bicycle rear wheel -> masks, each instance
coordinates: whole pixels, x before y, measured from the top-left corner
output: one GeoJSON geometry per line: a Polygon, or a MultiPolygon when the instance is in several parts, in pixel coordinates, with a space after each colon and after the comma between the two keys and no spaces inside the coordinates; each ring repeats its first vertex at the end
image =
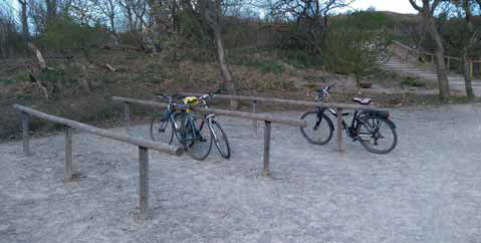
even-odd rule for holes
{"type": "Polygon", "coordinates": [[[231,150],[229,142],[227,137],[224,131],[220,125],[219,123],[218,123],[214,120],[211,127],[213,135],[213,139],[218,151],[219,151],[220,155],[226,159],[229,159],[231,154],[231,150]]]}
{"type": "Polygon", "coordinates": [[[306,113],[301,116],[302,120],[306,121],[306,126],[300,128],[302,134],[310,143],[318,145],[324,145],[328,143],[331,139],[333,135],[334,126],[331,120],[325,113],[321,117],[317,111],[311,111],[306,113]]]}
{"type": "Polygon", "coordinates": [[[212,146],[212,138],[210,130],[206,123],[205,119],[192,117],[188,121],[186,125],[186,136],[187,134],[186,142],[189,153],[191,157],[197,160],[204,160],[209,154],[211,150],[212,146]]]}
{"type": "Polygon", "coordinates": [[[357,137],[363,147],[367,150],[372,153],[379,154],[387,154],[395,148],[397,144],[397,134],[391,121],[380,117],[374,116],[366,116],[361,118],[357,128],[357,137]]]}
{"type": "Polygon", "coordinates": [[[173,139],[173,132],[172,125],[170,121],[170,117],[166,116],[169,115],[164,112],[159,115],[154,116],[151,121],[150,126],[150,136],[153,141],[157,141],[162,142],[169,144],[171,144],[173,139]]]}

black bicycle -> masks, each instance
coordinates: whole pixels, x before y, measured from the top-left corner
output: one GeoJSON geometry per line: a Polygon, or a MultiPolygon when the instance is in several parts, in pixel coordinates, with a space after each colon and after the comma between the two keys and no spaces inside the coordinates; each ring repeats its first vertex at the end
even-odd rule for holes
{"type": "Polygon", "coordinates": [[[162,141],[169,144],[173,142],[174,133],[178,140],[190,153],[193,158],[199,160],[204,160],[209,154],[211,150],[213,140],[220,154],[226,159],[230,158],[231,152],[229,141],[224,131],[221,126],[216,120],[214,114],[208,114],[203,116],[199,116],[192,111],[194,106],[201,103],[204,108],[208,108],[208,100],[214,95],[220,92],[220,89],[205,95],[199,96],[165,96],[161,94],[157,95],[161,98],[168,99],[169,103],[167,110],[152,119],[150,126],[150,134],[153,141],[162,141]],[[173,97],[182,100],[184,104],[180,105],[173,102],[173,97]]]}
{"type": "Polygon", "coordinates": [[[166,110],[153,118],[150,125],[150,134],[153,141],[161,141],[170,144],[173,142],[174,134],[183,147],[191,156],[193,158],[197,160],[204,160],[210,152],[212,144],[211,134],[208,128],[202,126],[198,126],[198,121],[191,112],[191,106],[187,104],[179,104],[172,102],[173,98],[159,94],[159,98],[169,99],[169,104],[166,110]]]}
{"type": "MultiPolygon", "coordinates": [[[[386,154],[393,150],[397,144],[397,139],[396,126],[389,118],[389,113],[384,111],[377,111],[366,110],[362,111],[355,111],[350,126],[342,119],[342,128],[346,131],[347,135],[355,141],[359,141],[364,148],[370,152],[378,154],[386,154]]],[[[330,113],[335,117],[341,115],[342,117],[350,115],[349,113],[338,114],[335,109],[329,108],[317,107],[315,111],[311,111],[307,112],[301,116],[302,120],[306,121],[306,127],[301,127],[301,131],[303,135],[310,143],[318,145],[325,145],[332,139],[334,128],[333,123],[326,113],[326,111],[330,113]]],[[[328,93],[335,85],[331,85],[315,91],[316,95],[315,99],[321,103],[324,97],[331,95],[328,93]]],[[[354,98],[353,101],[361,105],[368,105],[372,102],[370,98],[354,98]]]]}

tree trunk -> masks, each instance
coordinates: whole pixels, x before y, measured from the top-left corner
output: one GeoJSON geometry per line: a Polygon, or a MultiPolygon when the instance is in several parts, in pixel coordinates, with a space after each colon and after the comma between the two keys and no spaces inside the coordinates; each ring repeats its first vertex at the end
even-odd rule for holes
{"type": "Polygon", "coordinates": [[[471,69],[471,60],[469,60],[468,55],[469,54],[465,51],[463,54],[464,74],[465,84],[466,88],[466,92],[468,99],[472,100],[475,96],[472,85],[472,78],[473,80],[471,69]]]}
{"type": "Polygon", "coordinates": [[[46,23],[47,25],[51,24],[54,20],[56,16],[57,10],[57,0],[46,0],[47,16],[46,23]]]}
{"type": "Polygon", "coordinates": [[[23,0],[20,0],[18,1],[21,6],[22,10],[21,11],[22,32],[22,33],[26,42],[27,40],[28,42],[29,36],[28,20],[27,13],[27,4],[26,0],[22,1],[23,0]]]}
{"type": "MultiPolygon", "coordinates": [[[[238,83],[234,79],[231,71],[226,61],[225,48],[221,32],[221,26],[219,23],[221,14],[221,6],[220,1],[214,1],[213,3],[209,2],[210,3],[204,2],[200,9],[201,16],[203,16],[207,21],[214,35],[214,40],[216,45],[217,57],[221,73],[224,80],[226,90],[230,94],[237,94],[240,87],[238,83]]],[[[239,105],[237,100],[231,100],[230,104],[233,109],[238,109],[239,105]]]]}
{"type": "Polygon", "coordinates": [[[28,43],[29,48],[34,52],[38,61],[38,63],[41,69],[43,70],[47,69],[47,65],[45,59],[44,59],[42,54],[38,48],[32,43],[28,43]]]}
{"type": "MultiPolygon", "coordinates": [[[[467,28],[465,40],[466,39],[465,45],[464,43],[463,53],[464,75],[466,89],[467,99],[474,99],[475,95],[472,86],[472,78],[473,80],[472,71],[472,63],[469,56],[469,52],[472,46],[476,44],[477,40],[474,29],[474,26],[472,20],[471,5],[469,0],[463,0],[463,8],[465,12],[466,30],[467,28]]],[[[477,1],[479,2],[481,8],[481,2],[477,1]]]]}
{"type": "MultiPolygon", "coordinates": [[[[231,71],[226,61],[225,53],[225,49],[222,37],[218,25],[213,28],[217,50],[218,60],[221,73],[225,83],[226,88],[229,94],[233,94],[235,95],[239,89],[239,85],[237,83],[234,79],[231,71]]],[[[238,101],[234,100],[231,100],[231,107],[234,109],[238,109],[238,101]]]]}
{"type": "Polygon", "coordinates": [[[444,56],[445,58],[445,52],[442,39],[435,25],[434,18],[430,16],[428,22],[429,33],[435,42],[435,54],[434,52],[435,57],[436,69],[438,81],[439,89],[439,94],[441,99],[444,100],[448,99],[450,96],[450,92],[449,83],[446,66],[444,56]]]}

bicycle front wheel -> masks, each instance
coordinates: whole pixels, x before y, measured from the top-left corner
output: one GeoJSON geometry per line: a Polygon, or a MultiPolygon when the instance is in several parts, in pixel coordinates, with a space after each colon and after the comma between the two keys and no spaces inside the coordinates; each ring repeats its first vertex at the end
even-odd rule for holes
{"type": "Polygon", "coordinates": [[[363,147],[367,150],[372,153],[379,154],[386,154],[393,150],[397,144],[397,134],[395,130],[394,126],[391,121],[380,117],[374,116],[367,116],[361,118],[357,128],[357,133],[358,139],[363,147]]]}
{"type": "Polygon", "coordinates": [[[150,136],[153,141],[157,141],[162,142],[169,144],[171,144],[173,139],[173,132],[172,125],[169,118],[165,112],[161,114],[153,117],[150,124],[150,136]]]}
{"type": "Polygon", "coordinates": [[[187,146],[189,153],[191,157],[197,160],[204,160],[209,154],[211,150],[212,146],[212,138],[210,130],[207,124],[205,119],[191,117],[186,125],[186,132],[188,141],[187,142],[187,146]]]}
{"type": "Polygon", "coordinates": [[[316,111],[311,111],[302,115],[301,118],[302,120],[306,121],[306,126],[300,128],[303,135],[310,143],[318,145],[325,145],[332,139],[334,127],[332,122],[328,116],[324,114],[320,114],[316,111]]]}
{"type": "Polygon", "coordinates": [[[229,159],[231,155],[231,150],[229,142],[227,137],[224,131],[220,125],[219,123],[218,123],[214,120],[211,127],[214,142],[218,150],[222,157],[226,158],[224,159],[229,159]]]}

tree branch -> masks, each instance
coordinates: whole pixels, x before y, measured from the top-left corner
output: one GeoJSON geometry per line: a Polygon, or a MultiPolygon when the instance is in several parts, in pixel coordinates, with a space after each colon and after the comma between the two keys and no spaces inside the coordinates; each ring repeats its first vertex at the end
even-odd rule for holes
{"type": "Polygon", "coordinates": [[[432,14],[433,16],[436,9],[439,5],[441,2],[441,0],[435,0],[433,4],[432,5],[430,12],[431,16],[432,14]]]}
{"type": "Polygon", "coordinates": [[[415,1],[416,0],[409,0],[411,4],[414,9],[420,12],[422,12],[423,9],[418,5],[417,4],[415,1]]]}

